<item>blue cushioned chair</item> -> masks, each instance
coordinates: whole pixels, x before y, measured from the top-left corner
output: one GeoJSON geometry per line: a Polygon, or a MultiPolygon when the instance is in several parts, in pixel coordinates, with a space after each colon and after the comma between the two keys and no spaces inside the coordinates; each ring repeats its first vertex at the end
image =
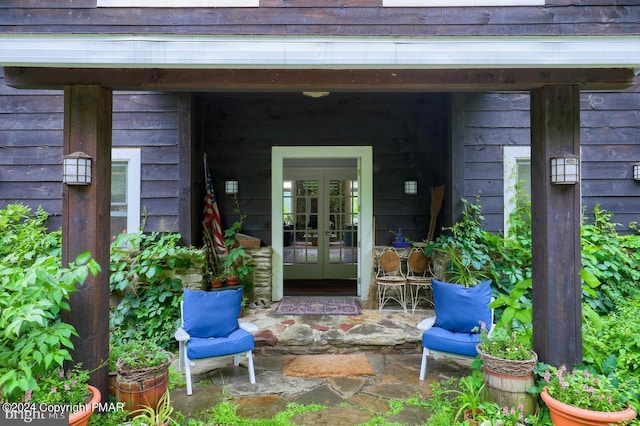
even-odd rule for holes
{"type": "Polygon", "coordinates": [[[489,305],[492,299],[490,280],[488,280],[468,288],[458,284],[452,284],[432,279],[432,286],[435,309],[435,319],[431,318],[420,323],[417,327],[425,329],[422,339],[423,350],[420,374],[420,380],[424,380],[427,368],[427,357],[431,352],[437,360],[438,355],[467,358],[475,358],[477,354],[476,346],[480,341],[480,332],[482,322],[490,331],[493,327],[493,312],[489,305]]]}
{"type": "Polygon", "coordinates": [[[247,358],[250,383],[255,384],[255,377],[252,350],[256,345],[252,334],[240,327],[238,319],[240,313],[243,291],[241,286],[236,289],[209,292],[184,289],[184,297],[181,303],[181,327],[176,331],[175,336],[179,343],[179,370],[184,366],[186,382],[187,394],[192,395],[191,367],[193,360],[234,355],[234,365],[239,366],[240,354],[245,354],[247,358]]]}

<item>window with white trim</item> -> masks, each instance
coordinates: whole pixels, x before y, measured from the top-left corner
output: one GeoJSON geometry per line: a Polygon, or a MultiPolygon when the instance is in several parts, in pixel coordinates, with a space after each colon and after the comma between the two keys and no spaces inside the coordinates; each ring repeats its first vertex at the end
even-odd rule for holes
{"type": "Polygon", "coordinates": [[[139,148],[113,148],[112,153],[111,200],[111,236],[113,240],[121,233],[129,233],[137,231],[140,227],[140,197],[141,175],[141,153],[139,148]]]}
{"type": "Polygon", "coordinates": [[[531,153],[530,146],[503,146],[503,178],[504,210],[504,233],[508,236],[508,220],[510,215],[516,209],[518,200],[517,193],[518,187],[523,196],[530,202],[531,198],[531,153]]]}

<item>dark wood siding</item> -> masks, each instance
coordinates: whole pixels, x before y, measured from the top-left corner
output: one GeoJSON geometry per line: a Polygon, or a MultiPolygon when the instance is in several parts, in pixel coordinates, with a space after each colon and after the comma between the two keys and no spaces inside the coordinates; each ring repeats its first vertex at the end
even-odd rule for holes
{"type": "Polygon", "coordinates": [[[382,0],[306,0],[291,2],[280,0],[262,0],[258,8],[95,8],[96,1],[38,0],[5,0],[0,5],[0,33],[22,32],[27,33],[202,34],[247,34],[343,36],[366,35],[453,35],[603,35],[640,33],[640,6],[636,0],[546,0],[546,6],[530,7],[506,7],[382,8],[382,0]]]}
{"type": "Polygon", "coordinates": [[[405,235],[419,242],[426,237],[429,220],[429,186],[444,183],[445,165],[440,156],[447,141],[447,94],[370,94],[336,93],[321,99],[306,98],[299,93],[285,94],[260,94],[204,95],[200,103],[197,125],[210,162],[224,227],[234,220],[232,197],[223,194],[223,182],[226,177],[233,176],[240,181],[239,198],[244,212],[249,216],[243,230],[270,244],[271,214],[271,149],[272,145],[321,146],[342,145],[374,147],[374,214],[376,221],[376,244],[389,244],[393,239],[390,229],[402,228],[405,235]],[[419,183],[419,194],[415,196],[403,195],[403,183],[405,179],[417,179],[419,183]]]}
{"type": "MultiPolygon", "coordinates": [[[[620,223],[619,231],[627,233],[629,223],[640,221],[640,183],[633,180],[632,165],[640,160],[640,90],[636,86],[623,92],[582,92],[581,99],[582,204],[586,209],[588,221],[595,205],[599,204],[604,209],[614,213],[614,222],[620,223]]],[[[488,230],[496,231],[503,228],[503,177],[502,148],[506,145],[530,145],[529,116],[529,93],[490,93],[458,95],[464,96],[465,172],[464,197],[472,201],[479,194],[488,230]]]]}
{"type": "Polygon", "coordinates": [[[141,211],[146,231],[178,231],[178,165],[179,161],[178,148],[178,95],[169,93],[133,92],[115,92],[114,96],[113,131],[113,147],[141,147],[141,211]]]}
{"type": "MultiPolygon", "coordinates": [[[[0,69],[0,208],[12,203],[20,202],[35,209],[40,205],[51,215],[49,226],[53,229],[61,227],[62,201],[62,183],[63,94],[57,91],[35,91],[15,90],[2,84],[2,74],[0,69]]],[[[142,156],[141,185],[141,210],[146,219],[146,230],[174,231],[178,229],[178,204],[177,183],[178,179],[177,94],[121,92],[114,95],[113,132],[113,147],[140,147],[142,156]]]]}
{"type": "MultiPolygon", "coordinates": [[[[61,226],[62,207],[61,203],[62,191],[61,181],[62,171],[63,101],[62,92],[28,92],[13,89],[0,83],[0,206],[20,202],[35,209],[39,204],[53,216],[51,222],[56,229],[61,226]]],[[[3,81],[3,74],[0,70],[0,81],[3,81]]]]}

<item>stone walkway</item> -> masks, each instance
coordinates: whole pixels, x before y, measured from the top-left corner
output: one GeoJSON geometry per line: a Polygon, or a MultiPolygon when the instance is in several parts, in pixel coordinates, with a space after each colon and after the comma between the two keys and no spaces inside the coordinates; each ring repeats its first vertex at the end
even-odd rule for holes
{"type": "MultiPolygon", "coordinates": [[[[463,361],[443,359],[429,360],[426,381],[419,381],[421,344],[421,331],[415,327],[418,322],[433,315],[432,311],[421,311],[413,315],[398,311],[365,311],[359,316],[275,316],[272,309],[255,309],[240,320],[257,325],[255,358],[256,384],[249,383],[247,370],[243,365],[234,368],[231,358],[198,361],[193,371],[194,389],[192,396],[187,396],[184,388],[175,389],[171,395],[175,409],[182,412],[189,418],[201,418],[200,413],[226,398],[231,398],[238,406],[238,415],[248,418],[269,418],[284,410],[289,402],[324,405],[328,408],[317,412],[298,414],[291,420],[297,425],[338,425],[345,426],[361,424],[389,411],[389,401],[393,399],[406,399],[413,396],[428,397],[430,393],[430,382],[469,374],[468,364],[463,361]],[[287,354],[351,353],[365,352],[376,376],[340,377],[322,379],[283,376],[283,360],[287,354]]],[[[384,418],[389,421],[405,425],[421,425],[428,415],[422,408],[406,406],[398,413],[384,418]]]]}

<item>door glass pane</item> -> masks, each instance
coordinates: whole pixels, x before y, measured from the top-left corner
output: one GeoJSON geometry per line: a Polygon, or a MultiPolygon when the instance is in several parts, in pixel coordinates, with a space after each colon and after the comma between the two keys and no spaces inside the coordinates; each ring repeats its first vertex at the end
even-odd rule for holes
{"type": "Polygon", "coordinates": [[[329,245],[330,249],[329,258],[329,262],[333,264],[357,264],[357,182],[350,180],[330,180],[329,183],[329,245]]]}
{"type": "Polygon", "coordinates": [[[319,180],[296,180],[294,181],[285,181],[283,187],[283,201],[284,231],[283,239],[284,253],[284,264],[318,264],[318,254],[319,180]]]}
{"type": "Polygon", "coordinates": [[[126,232],[127,226],[127,171],[128,163],[125,161],[112,161],[112,167],[111,190],[111,224],[110,228],[112,239],[115,239],[119,233],[126,232]]]}

